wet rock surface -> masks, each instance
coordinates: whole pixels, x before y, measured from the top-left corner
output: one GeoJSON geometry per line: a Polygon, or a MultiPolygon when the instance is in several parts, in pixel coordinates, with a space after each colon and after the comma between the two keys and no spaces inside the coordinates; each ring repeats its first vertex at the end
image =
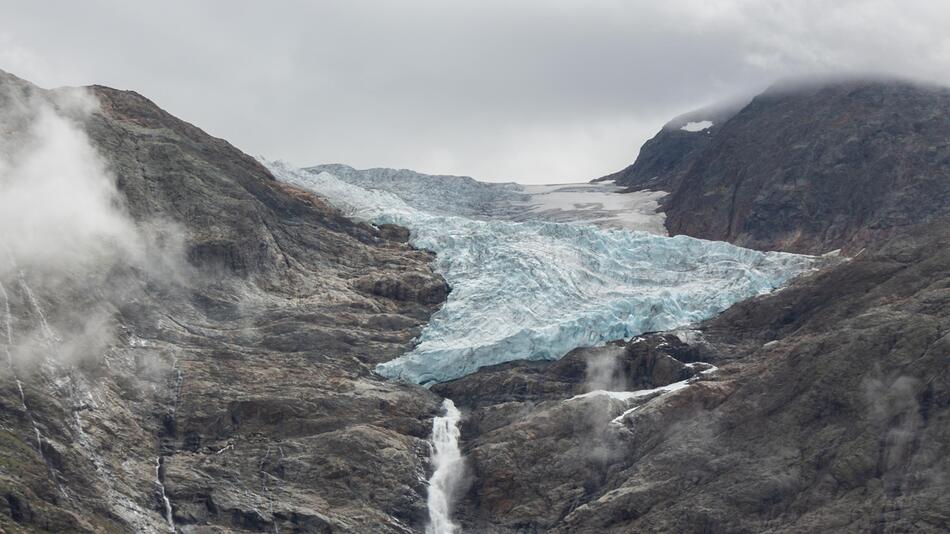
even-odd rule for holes
{"type": "MultiPolygon", "coordinates": [[[[151,268],[117,262],[96,280],[61,272],[55,283],[27,269],[3,279],[12,312],[13,364],[0,381],[0,530],[7,532],[160,532],[175,529],[184,532],[406,532],[420,530],[427,519],[425,505],[429,425],[441,399],[422,388],[385,381],[371,371],[374,365],[403,353],[447,292],[446,284],[428,268],[432,255],[407,247],[403,231],[353,223],[315,196],[277,182],[261,165],[231,145],[171,116],[137,93],[92,87],[100,108],[78,122],[116,179],[124,209],[137,226],[155,234],[174,275],[157,276],[151,268]],[[88,329],[90,316],[98,317],[95,343],[76,347],[74,329],[88,329]],[[42,331],[40,309],[53,337],[41,343],[27,343],[42,331]],[[26,409],[17,392],[17,378],[22,382],[26,409]],[[31,419],[42,434],[37,442],[31,419]]],[[[0,86],[56,107],[57,91],[44,91],[3,73],[0,86]]],[[[24,131],[11,127],[2,134],[14,139],[24,131]]]]}
{"type": "Polygon", "coordinates": [[[597,389],[624,391],[655,388],[690,378],[696,373],[684,364],[702,361],[708,356],[702,347],[696,347],[685,344],[672,332],[640,335],[634,343],[613,342],[603,347],[575,349],[557,361],[518,361],[486,367],[473,374],[460,379],[433,385],[430,390],[465,406],[472,407],[512,402],[539,401],[565,398],[597,389]]]}
{"type": "Polygon", "coordinates": [[[664,190],[671,194],[662,201],[669,233],[733,242],[750,248],[819,254],[842,247],[851,253],[916,224],[931,221],[950,210],[950,89],[893,80],[845,80],[836,82],[779,84],[758,96],[740,110],[701,110],[689,115],[693,120],[712,119],[713,127],[696,133],[680,130],[685,118],[675,119],[645,145],[633,166],[607,177],[634,190],[664,190]]]}

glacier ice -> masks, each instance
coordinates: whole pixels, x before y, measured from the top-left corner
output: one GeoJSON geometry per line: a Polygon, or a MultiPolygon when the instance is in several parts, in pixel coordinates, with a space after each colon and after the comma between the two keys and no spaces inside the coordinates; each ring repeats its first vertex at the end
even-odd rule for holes
{"type": "MultiPolygon", "coordinates": [[[[277,178],[317,193],[350,216],[378,224],[395,223],[411,229],[411,244],[437,253],[433,268],[445,278],[452,289],[443,307],[433,315],[411,352],[377,367],[378,372],[389,377],[422,384],[452,380],[486,366],[520,359],[557,359],[576,347],[595,345],[652,331],[673,329],[711,317],[740,300],[772,291],[816,265],[816,258],[794,254],[754,251],[729,244],[681,236],[669,237],[582,224],[482,219],[436,213],[413,206],[397,195],[381,188],[386,182],[353,184],[326,172],[299,171],[283,163],[263,161],[277,178]]],[[[418,197],[413,203],[418,207],[426,205],[418,197]]]]}
{"type": "Polygon", "coordinates": [[[440,175],[428,175],[405,169],[379,168],[360,170],[341,164],[326,164],[303,169],[314,174],[326,172],[346,182],[363,188],[388,191],[410,206],[432,214],[477,218],[514,216],[525,210],[511,204],[527,201],[530,197],[521,185],[514,183],[485,183],[466,176],[440,175]]]}
{"type": "Polygon", "coordinates": [[[345,182],[362,188],[390,192],[410,207],[431,214],[483,219],[497,219],[513,221],[542,220],[553,222],[588,222],[602,226],[624,228],[666,235],[664,224],[665,214],[657,212],[658,201],[668,193],[661,191],[645,191],[630,193],[621,193],[625,188],[614,183],[590,183],[543,185],[525,185],[513,183],[490,183],[480,182],[470,177],[446,175],[428,175],[404,169],[377,168],[360,170],[341,164],[326,164],[303,169],[314,174],[327,172],[345,182]]]}

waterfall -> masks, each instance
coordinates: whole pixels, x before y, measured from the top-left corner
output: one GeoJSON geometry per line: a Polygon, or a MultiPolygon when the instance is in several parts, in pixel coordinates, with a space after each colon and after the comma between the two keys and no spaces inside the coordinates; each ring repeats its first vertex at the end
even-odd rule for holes
{"type": "MultiPolygon", "coordinates": [[[[159,487],[163,506],[163,517],[170,528],[171,532],[177,532],[175,524],[172,504],[166,493],[165,481],[165,460],[167,451],[165,447],[166,443],[165,438],[160,435],[159,446],[159,455],[156,461],[156,482],[159,487]]],[[[175,373],[175,377],[173,395],[173,402],[170,413],[171,418],[173,422],[177,415],[177,411],[180,401],[183,378],[183,374],[180,363],[177,356],[173,356],[172,368],[175,373]]],[[[171,441],[171,454],[175,453],[174,438],[171,441]]]]}
{"type": "Polygon", "coordinates": [[[156,483],[160,490],[160,494],[163,504],[163,517],[173,533],[176,531],[171,503],[167,496],[164,483],[163,464],[163,457],[159,456],[156,460],[155,468],[156,476],[156,483]]]}
{"type": "Polygon", "coordinates": [[[434,471],[430,479],[427,501],[430,521],[425,534],[456,534],[458,527],[451,519],[451,513],[458,488],[462,478],[464,466],[462,455],[459,447],[460,433],[458,425],[462,415],[449,398],[443,401],[444,416],[433,418],[431,460],[434,466],[434,471]]]}
{"type": "Polygon", "coordinates": [[[40,304],[29,285],[27,284],[24,271],[20,270],[18,274],[19,276],[19,283],[30,303],[40,321],[41,330],[48,345],[51,347],[55,346],[60,340],[49,325],[45,314],[40,304]]]}
{"type": "MultiPolygon", "coordinates": [[[[4,286],[0,283],[0,294],[3,298],[4,304],[4,321],[5,339],[3,345],[7,360],[9,370],[17,386],[22,408],[31,424],[36,442],[38,452],[45,462],[49,472],[51,481],[56,485],[60,492],[68,501],[72,499],[60,482],[57,472],[43,448],[43,436],[31,410],[28,405],[22,383],[16,372],[12,353],[13,343],[12,318],[9,295],[4,286]]],[[[45,317],[35,297],[27,284],[21,270],[20,275],[20,284],[40,318],[44,334],[51,349],[58,339],[49,327],[45,317]]]]}

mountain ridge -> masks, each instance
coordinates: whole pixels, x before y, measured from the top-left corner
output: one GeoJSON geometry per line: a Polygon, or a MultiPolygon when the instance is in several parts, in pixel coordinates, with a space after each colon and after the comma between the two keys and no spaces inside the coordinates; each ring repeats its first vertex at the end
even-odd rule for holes
{"type": "Polygon", "coordinates": [[[662,203],[670,235],[682,233],[696,237],[728,241],[753,248],[820,254],[841,247],[853,254],[872,241],[892,234],[900,228],[928,221],[950,209],[950,88],[893,80],[852,80],[775,85],[706,133],[690,133],[666,127],[647,143],[634,164],[612,177],[631,190],[658,189],[671,193],[662,203]]]}
{"type": "MultiPolygon", "coordinates": [[[[440,401],[424,389],[386,381],[371,372],[374,364],[402,353],[447,293],[446,285],[428,266],[432,255],[406,246],[398,234],[351,221],[316,196],[276,181],[260,163],[231,146],[172,116],[139,94],[98,86],[82,90],[99,102],[84,112],[54,120],[70,142],[53,146],[90,156],[81,169],[51,168],[79,180],[77,194],[89,180],[111,183],[107,204],[120,206],[118,218],[134,232],[134,241],[157,251],[140,262],[118,251],[108,264],[77,273],[75,266],[17,257],[19,272],[0,269],[11,336],[0,341],[12,357],[0,384],[0,462],[15,469],[0,472],[0,529],[9,532],[136,532],[178,529],[245,532],[274,530],[408,532],[424,524],[428,423],[440,401]],[[381,449],[399,460],[365,462],[381,449]],[[355,485],[339,473],[357,474],[355,485]]],[[[23,125],[57,110],[55,99],[67,90],[49,91],[0,75],[0,86],[13,85],[19,108],[7,100],[4,110],[23,111],[23,125]]],[[[17,162],[29,128],[4,131],[17,162]]],[[[64,154],[51,151],[38,160],[56,164],[64,154]]],[[[12,250],[32,251],[28,241],[12,250]]]]}

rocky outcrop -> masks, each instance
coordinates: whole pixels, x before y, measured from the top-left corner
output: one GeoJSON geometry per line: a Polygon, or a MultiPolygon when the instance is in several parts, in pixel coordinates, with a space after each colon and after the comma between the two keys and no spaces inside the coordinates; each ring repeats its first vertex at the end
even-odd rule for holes
{"type": "Polygon", "coordinates": [[[699,111],[689,115],[689,120],[711,119],[714,126],[699,132],[681,131],[682,118],[673,121],[643,147],[634,165],[609,177],[633,190],[658,189],[670,192],[663,203],[669,233],[728,241],[751,248],[820,254],[840,247],[851,253],[916,224],[933,220],[950,209],[950,89],[893,80],[842,80],[829,82],[783,83],[772,87],[736,112],[699,111]]]}
{"type": "Polygon", "coordinates": [[[713,135],[721,129],[722,125],[738,112],[743,106],[736,103],[699,109],[676,117],[670,121],[652,138],[643,144],[634,163],[620,171],[595,179],[594,182],[611,181],[634,190],[656,190],[669,191],[672,186],[672,180],[681,170],[685,162],[701,153],[713,139],[713,135]],[[711,123],[708,127],[696,131],[686,126],[692,123],[696,124],[705,121],[711,123]]]}
{"type": "Polygon", "coordinates": [[[628,391],[661,387],[693,377],[698,371],[685,365],[708,359],[700,347],[694,347],[682,342],[675,333],[661,333],[641,337],[634,343],[613,342],[602,347],[575,349],[560,359],[553,361],[516,361],[482,368],[478,372],[460,379],[433,385],[431,390],[464,406],[477,407],[510,402],[533,402],[561,399],[594,390],[628,391]]]}
{"type": "MultiPolygon", "coordinates": [[[[429,270],[430,254],[406,246],[404,232],[354,223],[313,195],[277,182],[264,167],[227,143],[171,116],[137,93],[98,87],[89,88],[99,107],[74,118],[116,180],[122,212],[133,222],[147,261],[115,259],[106,268],[79,272],[68,266],[51,273],[32,270],[21,260],[19,272],[0,269],[10,320],[12,336],[0,344],[13,352],[8,369],[4,352],[0,388],[0,528],[5,532],[140,532],[177,530],[185,532],[411,532],[424,525],[429,422],[440,406],[438,397],[422,388],[389,382],[371,372],[374,365],[404,352],[448,291],[443,280],[429,270]]],[[[5,103],[28,101],[57,109],[62,92],[42,90],[9,75],[0,74],[5,103]]],[[[12,143],[27,134],[23,128],[5,128],[1,134],[12,143]]]]}
{"type": "Polygon", "coordinates": [[[468,414],[461,433],[473,481],[458,511],[464,527],[477,532],[941,532],[950,528],[950,503],[945,496],[950,410],[948,285],[950,281],[950,170],[947,149],[950,91],[893,81],[842,81],[772,88],[740,110],[702,111],[676,119],[645,145],[635,165],[608,177],[631,189],[669,190],[664,206],[669,231],[760,248],[820,252],[841,248],[855,257],[799,280],[779,293],[743,302],[688,332],[651,334],[598,349],[578,349],[559,362],[522,362],[497,366],[432,389],[450,397],[468,414]],[[680,128],[706,119],[714,124],[696,132],[680,128]]]}
{"type": "Polygon", "coordinates": [[[494,370],[493,384],[517,384],[515,391],[496,396],[477,374],[436,389],[467,400],[469,416],[462,434],[474,481],[461,506],[465,527],[481,532],[943,532],[950,526],[950,503],[946,496],[946,473],[950,472],[950,375],[947,364],[950,336],[950,225],[942,219],[878,245],[851,260],[798,281],[781,292],[741,303],[675,340],[668,334],[642,336],[619,348],[575,351],[566,362],[525,364],[494,370]],[[615,391],[654,387],[680,376],[658,371],[660,361],[709,361],[719,369],[699,375],[685,387],[626,400],[598,394],[573,399],[578,382],[588,391],[605,375],[615,391]],[[528,374],[547,377],[524,389],[517,381],[528,374]],[[607,352],[613,357],[613,366],[591,365],[607,352]]]}

